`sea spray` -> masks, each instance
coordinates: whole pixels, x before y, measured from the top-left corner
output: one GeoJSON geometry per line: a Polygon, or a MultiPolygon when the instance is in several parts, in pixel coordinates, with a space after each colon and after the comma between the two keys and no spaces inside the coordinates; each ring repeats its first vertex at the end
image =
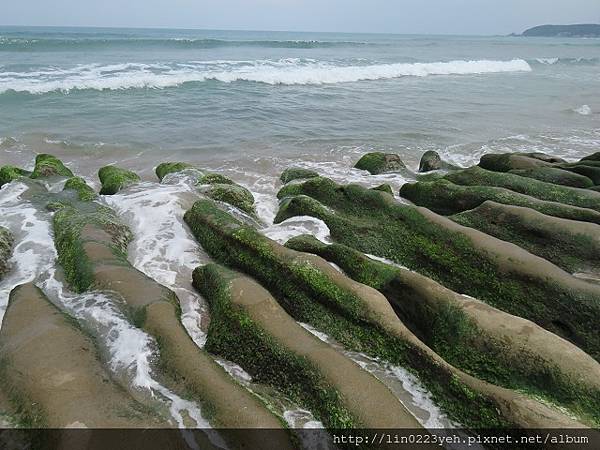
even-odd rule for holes
{"type": "Polygon", "coordinates": [[[4,226],[12,232],[15,242],[12,255],[9,261],[10,270],[0,282],[0,326],[7,306],[10,293],[15,287],[26,283],[38,281],[43,275],[48,273],[54,266],[57,255],[54,247],[49,213],[40,210],[22,196],[30,189],[23,183],[14,182],[3,186],[0,192],[0,226],[4,226]]]}

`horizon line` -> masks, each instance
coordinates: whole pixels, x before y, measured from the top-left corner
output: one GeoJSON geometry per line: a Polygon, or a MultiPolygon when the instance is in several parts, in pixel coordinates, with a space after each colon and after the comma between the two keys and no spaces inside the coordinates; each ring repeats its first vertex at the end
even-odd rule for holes
{"type": "Polygon", "coordinates": [[[192,31],[214,31],[247,32],[297,33],[345,34],[384,35],[407,36],[450,36],[497,37],[508,37],[512,35],[520,35],[515,32],[507,34],[488,34],[466,33],[462,34],[456,33],[432,33],[434,32],[418,33],[386,32],[352,31],[333,31],[311,30],[288,30],[262,29],[220,28],[195,28],[181,27],[159,26],[110,26],[88,25],[26,25],[0,24],[0,28],[89,28],[93,29],[138,30],[169,30],[192,31]]]}

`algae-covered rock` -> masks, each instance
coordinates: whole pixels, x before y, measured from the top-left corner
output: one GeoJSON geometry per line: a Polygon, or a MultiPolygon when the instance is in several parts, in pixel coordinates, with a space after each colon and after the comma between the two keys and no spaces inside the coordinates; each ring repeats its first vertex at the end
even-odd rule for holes
{"type": "Polygon", "coordinates": [[[92,201],[96,199],[97,195],[95,191],[89,186],[83,178],[79,177],[72,177],[67,180],[64,186],[64,191],[74,191],[77,195],[78,199],[82,201],[92,201]]]}
{"type": "Polygon", "coordinates": [[[381,152],[371,152],[373,153],[368,153],[361,157],[354,167],[360,170],[365,170],[374,175],[392,172],[396,172],[406,168],[405,164],[397,154],[388,154],[381,152]]]}
{"type": "Polygon", "coordinates": [[[513,170],[531,169],[541,167],[548,167],[555,163],[564,163],[564,160],[541,153],[508,153],[504,154],[486,154],[481,157],[479,167],[496,172],[505,172],[513,170]]]}
{"type": "Polygon", "coordinates": [[[579,272],[600,272],[600,225],[555,217],[543,214],[530,208],[495,203],[487,200],[477,208],[449,217],[454,221],[468,227],[475,228],[500,239],[514,243],[534,254],[540,256],[562,268],[572,273],[579,272]]]}
{"type": "Polygon", "coordinates": [[[180,172],[189,169],[194,169],[194,166],[188,163],[182,162],[166,162],[162,163],[156,167],[155,172],[158,178],[162,181],[165,176],[169,174],[174,173],[180,172]]]}
{"type": "Polygon", "coordinates": [[[212,184],[207,187],[202,189],[201,192],[211,199],[227,203],[243,211],[252,216],[256,214],[254,204],[255,200],[253,195],[248,189],[236,184],[212,184]]]}
{"type": "Polygon", "coordinates": [[[439,214],[448,215],[463,212],[477,207],[487,200],[493,201],[497,203],[527,207],[551,216],[600,224],[600,213],[591,209],[578,207],[555,202],[545,201],[509,190],[502,188],[483,186],[460,186],[442,178],[432,182],[405,183],[400,190],[400,195],[419,206],[426,207],[439,214]]]}
{"type": "Polygon", "coordinates": [[[285,184],[290,182],[294,180],[303,179],[308,179],[320,176],[316,171],[308,169],[291,167],[286,169],[281,175],[280,180],[285,184]]]}
{"type": "Polygon", "coordinates": [[[72,177],[75,175],[57,158],[52,155],[46,154],[38,154],[35,161],[35,167],[33,172],[30,176],[35,179],[38,178],[55,176],[72,177]]]}
{"type": "Polygon", "coordinates": [[[9,267],[8,260],[10,259],[13,242],[13,237],[9,230],[3,227],[0,227],[0,278],[6,273],[9,267]]]}
{"type": "MultiPolygon", "coordinates": [[[[406,367],[415,372],[430,391],[435,401],[454,419],[467,426],[478,427],[518,426],[522,427],[567,425],[573,426],[577,423],[558,412],[522,395],[478,380],[449,365],[417,338],[398,318],[386,299],[374,289],[347,278],[321,258],[290,250],[263,236],[254,229],[241,223],[209,201],[201,199],[186,213],[185,220],[203,247],[213,258],[255,277],[273,294],[284,309],[298,321],[306,323],[338,340],[348,348],[406,367]]],[[[385,195],[376,191],[369,191],[379,196],[385,195]]]]}
{"type": "Polygon", "coordinates": [[[382,184],[382,185],[372,188],[374,190],[385,192],[393,196],[394,195],[392,187],[388,184],[382,184]]]}
{"type": "Polygon", "coordinates": [[[459,167],[443,161],[441,157],[438,152],[430,150],[425,152],[421,158],[418,171],[422,173],[439,170],[454,170],[459,169],[459,167]]]}
{"type": "Polygon", "coordinates": [[[5,165],[0,168],[0,187],[14,180],[18,179],[22,177],[27,177],[31,175],[31,172],[25,170],[17,167],[9,165],[5,165]]]}
{"type": "Polygon", "coordinates": [[[600,211],[600,194],[586,189],[581,189],[557,185],[519,176],[514,174],[489,171],[476,166],[465,170],[451,173],[445,176],[445,178],[455,184],[469,186],[484,186],[499,187],[507,189],[543,200],[562,203],[583,208],[587,208],[600,211]]]}
{"type": "Polygon", "coordinates": [[[470,295],[504,311],[530,320],[576,344],[595,358],[600,358],[600,335],[595,331],[600,308],[600,288],[575,278],[558,267],[515,246],[470,228],[461,226],[426,209],[399,204],[390,197],[357,185],[341,186],[330,180],[321,178],[308,181],[300,185],[285,187],[280,191],[280,196],[297,195],[284,201],[276,218],[276,223],[294,216],[310,215],[325,221],[334,240],[363,252],[387,258],[429,277],[456,291],[470,295]]]}
{"type": "Polygon", "coordinates": [[[565,170],[585,177],[591,180],[594,185],[600,185],[600,167],[593,165],[591,165],[592,161],[584,161],[585,164],[581,163],[569,164],[563,164],[559,166],[561,168],[565,170]]]}
{"type": "Polygon", "coordinates": [[[235,182],[229,178],[221,174],[215,173],[210,173],[203,176],[198,180],[198,184],[203,185],[223,184],[226,185],[235,185],[235,182]]]}
{"type": "Polygon", "coordinates": [[[300,405],[312,411],[329,428],[337,429],[351,427],[384,428],[421,428],[416,420],[381,382],[342,354],[307,331],[288,315],[267,290],[247,277],[215,264],[210,264],[196,269],[193,274],[194,285],[211,304],[211,325],[208,333],[207,350],[239,364],[252,376],[255,382],[271,385],[300,405]]]}
{"type": "Polygon", "coordinates": [[[539,395],[569,409],[572,413],[584,418],[593,426],[600,423],[600,364],[575,346],[529,321],[503,312],[472,298],[458,294],[415,272],[374,260],[352,248],[339,244],[326,245],[308,234],[291,239],[285,247],[318,255],[337,265],[350,277],[382,292],[390,302],[402,321],[426,344],[451,364],[483,380],[505,387],[539,395]]]}
{"type": "Polygon", "coordinates": [[[600,152],[596,152],[592,154],[584,157],[579,161],[600,161],[600,152]]]}
{"type": "Polygon", "coordinates": [[[99,170],[98,175],[102,185],[100,192],[101,195],[114,195],[122,189],[140,181],[140,179],[138,175],[131,171],[114,166],[105,166],[99,170]]]}
{"type": "Polygon", "coordinates": [[[578,188],[588,188],[594,185],[594,182],[586,176],[582,175],[555,167],[535,167],[537,168],[525,169],[517,169],[508,171],[508,173],[518,175],[523,177],[530,178],[549,183],[556,184],[578,188]]]}
{"type": "Polygon", "coordinates": [[[111,209],[94,203],[90,203],[84,207],[78,208],[64,204],[55,214],[53,219],[55,243],[59,256],[58,261],[62,265],[67,280],[76,292],[82,292],[91,288],[95,284],[93,255],[96,250],[103,260],[114,260],[125,263],[127,247],[132,238],[131,230],[122,223],[111,209]],[[101,252],[97,242],[99,236],[107,237],[107,241],[101,252]],[[98,230],[104,230],[101,234],[98,230]]]}
{"type": "Polygon", "coordinates": [[[156,370],[160,371],[162,381],[171,389],[200,403],[207,419],[214,427],[229,429],[271,428],[275,430],[267,443],[262,442],[257,434],[249,433],[245,435],[232,431],[221,434],[232,449],[259,448],[265,445],[271,449],[291,448],[288,434],[281,429],[281,423],[260,401],[239,385],[205,352],[194,343],[180,321],[181,312],[178,299],[174,293],[131,266],[127,259],[126,248],[131,235],[129,228],[120,222],[112,210],[94,203],[80,203],[73,205],[66,205],[54,215],[54,228],[56,248],[67,279],[73,289],[80,292],[96,288],[110,291],[122,296],[125,311],[134,324],[156,339],[159,345],[159,351],[156,370]]]}

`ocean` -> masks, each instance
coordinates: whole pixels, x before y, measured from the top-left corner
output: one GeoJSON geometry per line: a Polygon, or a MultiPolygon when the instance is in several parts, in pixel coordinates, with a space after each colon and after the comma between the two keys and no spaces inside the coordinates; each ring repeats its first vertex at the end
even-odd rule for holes
{"type": "MultiPolygon", "coordinates": [[[[484,152],[541,151],[572,160],[600,150],[600,39],[447,36],[426,36],[226,31],[0,27],[0,165],[14,164],[31,170],[37,153],[53,153],[98,190],[97,170],[110,163],[136,171],[144,181],[111,196],[100,196],[99,202],[114,209],[135,235],[129,247],[129,260],[136,268],[177,293],[182,309],[182,322],[198,347],[204,347],[209,313],[207,303],[190,284],[192,269],[212,259],[199,247],[182,218],[197,196],[195,184],[184,178],[169,184],[159,184],[153,169],[163,161],[185,161],[228,176],[253,192],[262,233],[284,244],[290,237],[308,232],[328,242],[329,230],[323,221],[302,216],[274,225],[281,171],[290,166],[310,168],[341,183],[357,183],[373,186],[389,182],[397,196],[399,186],[416,177],[409,172],[373,176],[352,167],[363,153],[374,150],[398,153],[414,172],[424,151],[437,150],[447,161],[464,166],[476,163],[484,152]]],[[[156,347],[150,337],[130,324],[107,292],[72,293],[57,274],[51,212],[28,197],[26,184],[10,183],[0,189],[0,225],[9,228],[15,237],[11,271],[0,283],[0,325],[13,287],[33,280],[58,305],[97,333],[114,377],[160,401],[177,426],[206,424],[198,407],[160,384],[150,369],[156,347]]],[[[411,372],[362,354],[347,352],[347,356],[382,380],[426,428],[454,426],[411,372]]],[[[311,413],[281,398],[280,412],[290,426],[322,426],[311,413]]],[[[252,378],[233,362],[217,361],[245,387],[252,378]]],[[[47,185],[51,192],[63,189],[60,183],[47,185]]]]}

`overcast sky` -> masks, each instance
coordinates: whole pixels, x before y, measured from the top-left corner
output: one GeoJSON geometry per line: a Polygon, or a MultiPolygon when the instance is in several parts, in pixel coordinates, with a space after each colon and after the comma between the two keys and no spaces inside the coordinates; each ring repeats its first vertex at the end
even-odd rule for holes
{"type": "Polygon", "coordinates": [[[104,26],[111,27],[156,27],[261,30],[330,31],[448,34],[505,34],[522,31],[531,26],[547,23],[600,23],[600,0],[212,0],[0,0],[0,25],[104,26]]]}

